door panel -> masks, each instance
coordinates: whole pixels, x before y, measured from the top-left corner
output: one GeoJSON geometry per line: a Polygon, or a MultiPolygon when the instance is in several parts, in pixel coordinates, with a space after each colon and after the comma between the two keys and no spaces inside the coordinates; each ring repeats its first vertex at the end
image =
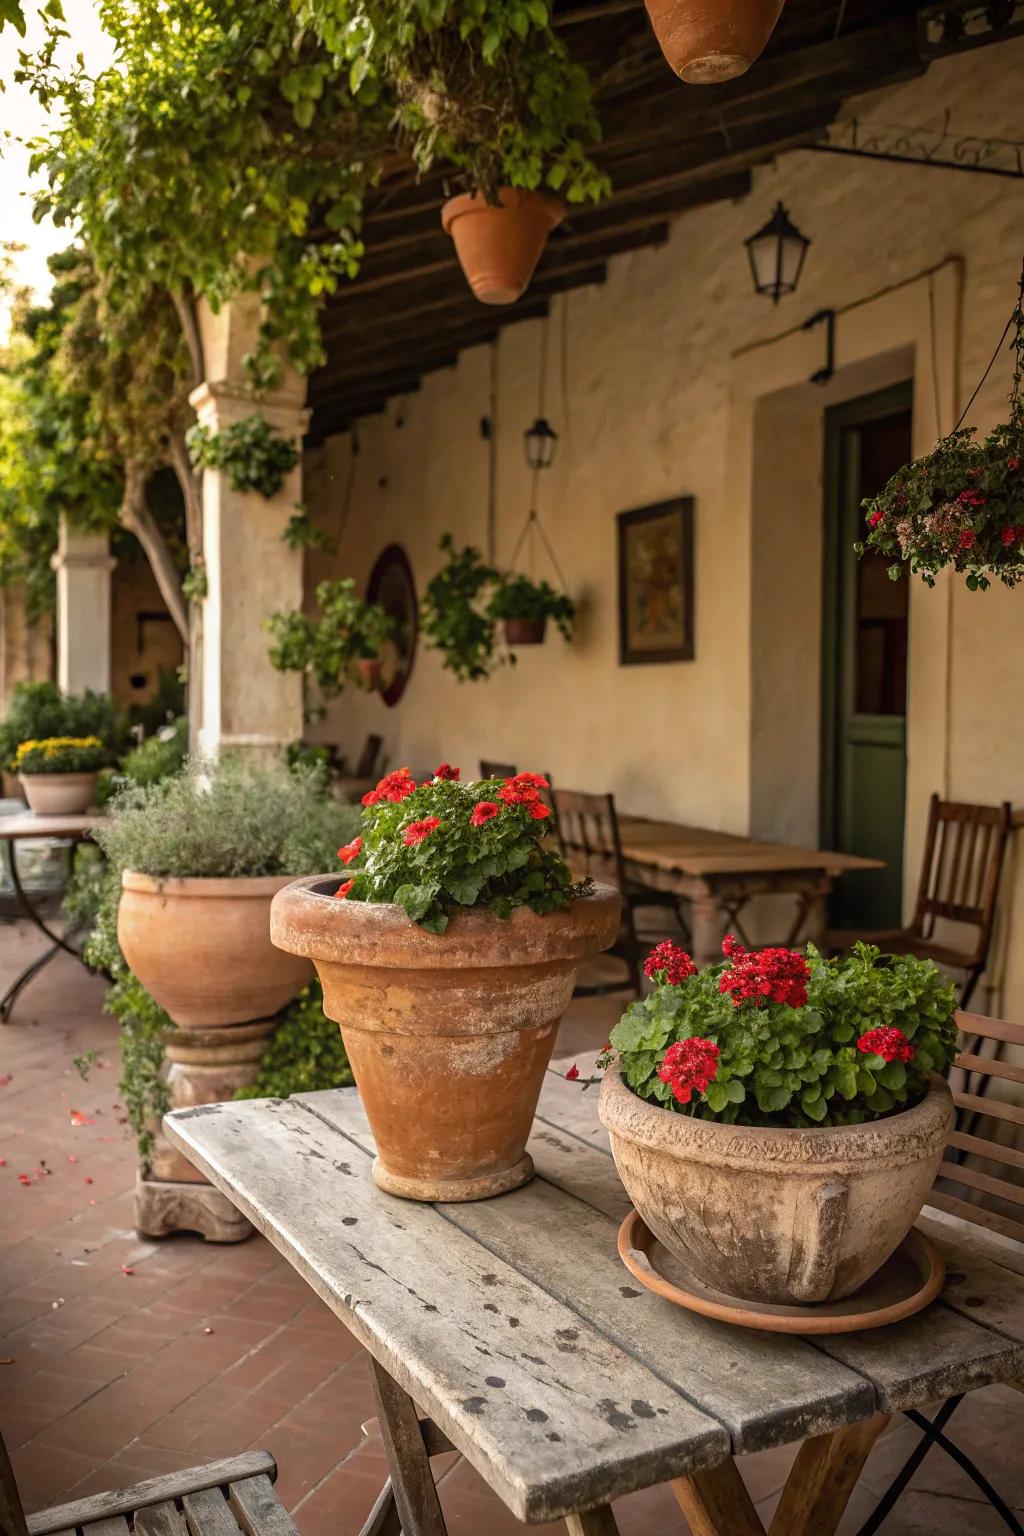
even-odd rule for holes
{"type": "Polygon", "coordinates": [[[898,925],[901,919],[906,763],[906,697],[909,583],[905,577],[894,583],[887,575],[889,560],[871,551],[858,561],[852,547],[864,534],[862,499],[876,493],[911,454],[910,384],[850,402],[826,413],[826,465],[822,791],[823,841],[840,850],[886,860],[886,870],[845,876],[837,883],[832,918],[837,926],[875,928],[898,925]]]}

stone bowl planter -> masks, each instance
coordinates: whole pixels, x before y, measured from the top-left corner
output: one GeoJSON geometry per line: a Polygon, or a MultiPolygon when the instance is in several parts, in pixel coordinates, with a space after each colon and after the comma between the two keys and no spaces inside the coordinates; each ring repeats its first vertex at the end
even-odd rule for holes
{"type": "Polygon", "coordinates": [[[955,1116],[948,1084],[934,1075],[924,1100],[909,1110],[860,1126],[804,1129],[744,1127],[697,1119],[662,1108],[635,1095],[613,1067],[604,1075],[598,1115],[609,1132],[616,1165],[629,1196],[651,1231],[700,1281],[731,1296],[751,1301],[800,1305],[841,1298],[855,1293],[892,1253],[915,1221],[934,1181],[955,1116]]]}
{"type": "Polygon", "coordinates": [[[565,218],[565,205],[556,198],[535,191],[502,188],[496,206],[477,194],[461,194],[448,200],[442,208],[442,225],[455,244],[456,254],[475,297],[484,304],[509,305],[525,292],[550,233],[565,218]]]}
{"type": "Polygon", "coordinates": [[[98,776],[97,771],[84,772],[19,774],[18,778],[31,811],[40,816],[72,815],[85,813],[93,803],[98,776]]]}
{"type": "Polygon", "coordinates": [[[270,937],[270,907],[273,896],[291,882],[291,876],[158,878],[128,870],[123,874],[118,919],[118,938],[127,963],[142,984],[181,1029],[223,1026],[271,1018],[313,978],[311,963],[274,947],[270,937]]]}
{"type": "Polygon", "coordinates": [[[455,916],[441,936],[419,928],[398,905],[341,902],[333,897],[340,880],[335,876],[299,880],[278,894],[272,906],[271,935],[281,949],[314,959],[323,989],[325,1013],[338,1023],[377,1146],[374,1181],[389,1193],[418,1200],[473,1200],[495,1195],[528,1181],[534,1170],[526,1145],[560,1018],[570,1000],[581,961],[611,946],[618,932],[620,897],[609,885],[545,917],[520,907],[505,921],[479,910],[455,916]]]}

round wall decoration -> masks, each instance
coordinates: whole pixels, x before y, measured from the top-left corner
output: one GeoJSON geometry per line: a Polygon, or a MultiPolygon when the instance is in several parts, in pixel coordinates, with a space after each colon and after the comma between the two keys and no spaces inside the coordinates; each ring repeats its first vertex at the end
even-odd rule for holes
{"type": "Polygon", "coordinates": [[[379,556],[370,575],[366,596],[368,601],[381,604],[396,623],[394,632],[381,648],[380,696],[387,705],[395,706],[403,695],[413,668],[418,637],[418,605],[413,574],[407,555],[401,546],[393,544],[386,547],[379,556]]]}

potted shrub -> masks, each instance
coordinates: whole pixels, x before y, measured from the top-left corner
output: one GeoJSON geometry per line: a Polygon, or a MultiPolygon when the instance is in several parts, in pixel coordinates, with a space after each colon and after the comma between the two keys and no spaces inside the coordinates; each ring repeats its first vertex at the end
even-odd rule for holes
{"type": "Polygon", "coordinates": [[[97,736],[109,752],[107,761],[111,761],[124,744],[125,730],[114,702],[109,696],[88,690],[80,696],[64,694],[51,682],[20,683],[14,689],[6,717],[0,724],[0,763],[4,776],[4,793],[21,792],[15,773],[15,754],[21,742],[64,736],[82,737],[97,736]]]}
{"type": "Polygon", "coordinates": [[[628,1009],[612,1032],[599,1106],[623,1184],[650,1230],[700,1281],[737,1298],[801,1305],[851,1295],[883,1264],[912,1226],[934,1180],[955,1117],[947,1083],[956,1037],[954,990],[929,960],[887,955],[861,943],[847,956],[825,961],[811,945],[806,956],[778,947],[749,953],[729,937],[723,944],[724,961],[697,972],[689,956],[669,943],[657,946],[645,965],[655,989],[628,1009]]]}
{"type": "Polygon", "coordinates": [[[346,875],[297,881],[274,897],[271,937],[284,951],[314,959],[323,988],[325,1013],[337,1020],[377,1145],[376,1184],[396,1195],[423,1200],[479,1199],[516,1187],[532,1176],[532,1163],[525,1149],[545,1069],[582,960],[610,946],[619,926],[619,894],[610,887],[575,882],[547,835],[550,811],[539,796],[547,781],[534,774],[462,784],[456,770],[443,763],[431,780],[418,786],[405,768],[389,773],[364,798],[363,834],[340,852],[346,875]]]}
{"type": "Polygon", "coordinates": [[[784,0],[720,0],[716,3],[696,3],[692,0],[645,0],[652,27],[664,54],[675,73],[688,83],[713,84],[734,78],[746,72],[761,54],[781,14],[784,0]]]}
{"type": "Polygon", "coordinates": [[[542,644],[545,639],[548,619],[553,619],[564,639],[571,640],[576,609],[574,604],[565,593],[559,593],[545,581],[537,583],[525,576],[512,574],[501,581],[488,607],[490,617],[504,621],[505,637],[509,646],[542,644]]]}
{"type": "Polygon", "coordinates": [[[97,736],[72,737],[58,736],[21,742],[15,754],[15,770],[31,810],[38,815],[72,815],[84,813],[93,802],[99,771],[108,761],[108,753],[97,736]]]}

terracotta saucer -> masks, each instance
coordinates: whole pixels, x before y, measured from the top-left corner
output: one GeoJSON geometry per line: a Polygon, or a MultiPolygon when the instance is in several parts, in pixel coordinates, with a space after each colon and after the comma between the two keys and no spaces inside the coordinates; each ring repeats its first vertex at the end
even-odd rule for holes
{"type": "Polygon", "coordinates": [[[855,1295],[835,1301],[797,1306],[754,1302],[737,1298],[701,1283],[653,1235],[635,1209],[623,1221],[618,1237],[618,1253],[631,1273],[647,1289],[677,1305],[719,1321],[764,1331],[805,1335],[849,1333],[878,1327],[905,1319],[929,1305],[940,1293],[945,1279],[945,1264],[931,1240],[913,1228],[880,1270],[855,1295]]]}

